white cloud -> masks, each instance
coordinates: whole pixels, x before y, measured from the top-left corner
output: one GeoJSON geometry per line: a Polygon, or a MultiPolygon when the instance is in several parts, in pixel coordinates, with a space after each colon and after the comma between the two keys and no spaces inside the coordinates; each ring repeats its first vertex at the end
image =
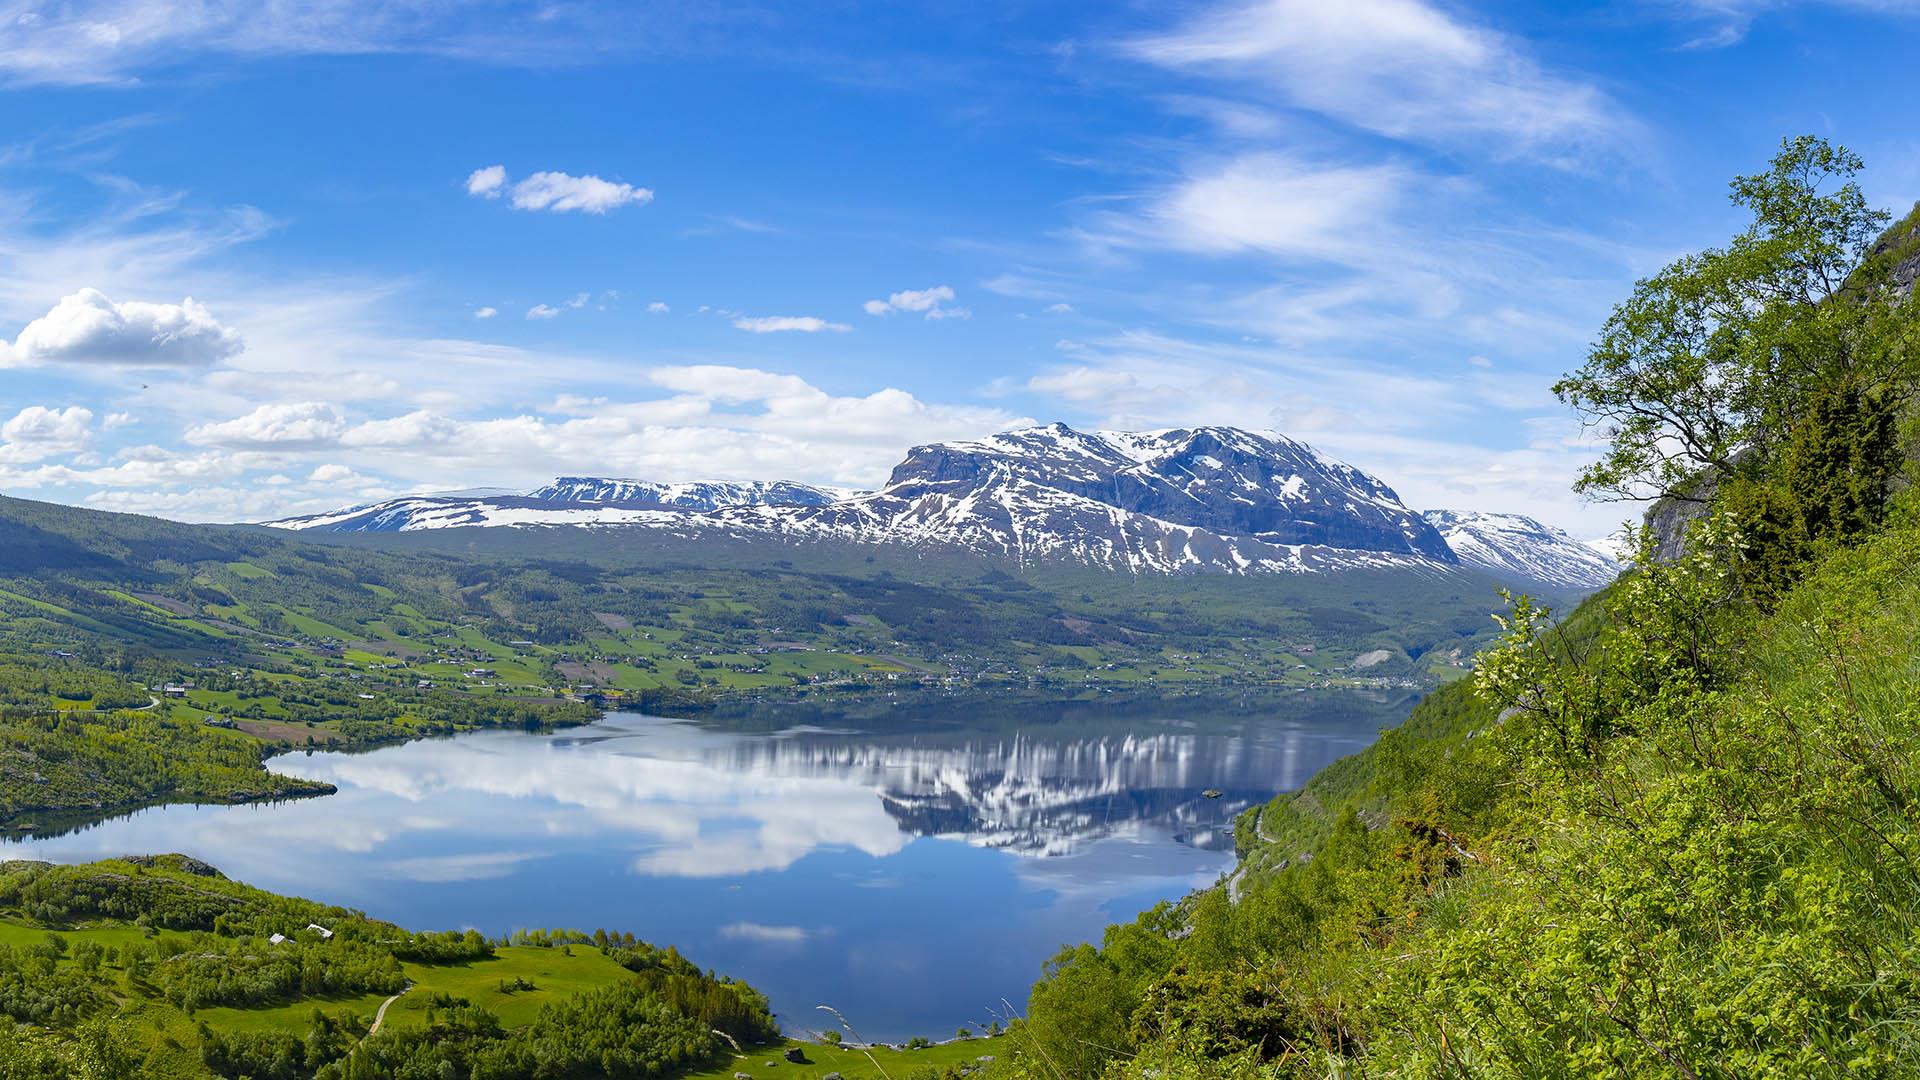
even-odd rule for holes
{"type": "Polygon", "coordinates": [[[208,54],[265,57],[410,53],[494,63],[578,65],[591,56],[646,53],[684,40],[684,14],[676,24],[666,14],[607,5],[503,4],[489,0],[307,0],[301,3],[122,0],[64,0],[0,5],[0,83],[129,86],[146,70],[204,71],[198,60],[208,54]]]}
{"type": "Polygon", "coordinates": [[[58,455],[75,453],[83,449],[90,438],[93,412],[78,405],[55,409],[40,406],[31,406],[23,409],[0,426],[0,462],[9,463],[31,462],[58,455]]]}
{"type": "Polygon", "coordinates": [[[117,303],[97,289],[85,288],[63,297],[49,312],[27,324],[10,346],[0,350],[0,365],[77,364],[176,367],[204,367],[238,354],[244,346],[237,332],[218,323],[206,308],[188,297],[180,305],[131,301],[117,303]]]}
{"type": "Polygon", "coordinates": [[[736,328],[757,334],[780,332],[797,332],[812,333],[824,331],[845,332],[852,328],[846,324],[831,322],[812,316],[772,316],[750,317],[743,316],[734,319],[732,323],[736,328]]]}
{"type": "Polygon", "coordinates": [[[248,414],[228,420],[200,425],[189,429],[185,435],[187,441],[196,445],[248,448],[292,448],[331,445],[347,430],[346,422],[332,406],[318,401],[261,405],[248,414]]]}
{"type": "Polygon", "coordinates": [[[401,416],[364,422],[342,433],[341,443],[347,446],[372,448],[389,447],[419,447],[443,444],[456,437],[460,429],[458,422],[426,410],[418,410],[401,416]]]}
{"type": "Polygon", "coordinates": [[[483,306],[476,309],[473,313],[473,317],[477,319],[484,320],[494,318],[498,313],[497,309],[491,306],[483,306]]]}
{"type": "Polygon", "coordinates": [[[1171,33],[1134,40],[1127,45],[1132,55],[1164,67],[1224,75],[1274,95],[1276,105],[1320,113],[1361,129],[1396,138],[1445,143],[1494,140],[1500,149],[1556,156],[1611,144],[1632,129],[1614,102],[1593,85],[1545,71],[1515,40],[1421,0],[1253,0],[1210,7],[1171,33]]]}
{"type": "Polygon", "coordinates": [[[576,211],[599,215],[624,205],[643,205],[653,200],[654,192],[650,189],[604,180],[594,175],[576,176],[554,170],[535,173],[513,185],[511,203],[517,209],[529,211],[571,212],[576,211]]]}
{"type": "Polygon", "coordinates": [[[525,317],[530,320],[545,320],[554,318],[569,310],[580,310],[586,306],[590,298],[589,293],[579,293],[555,306],[542,303],[536,304],[527,312],[525,317]]]}
{"type": "Polygon", "coordinates": [[[814,933],[803,927],[786,925],[774,925],[749,922],[737,922],[720,927],[719,933],[722,938],[733,940],[743,940],[761,944],[792,945],[804,943],[814,933]]]}
{"type": "Polygon", "coordinates": [[[577,176],[558,171],[539,171],[511,184],[504,166],[494,165],[474,170],[465,182],[468,195],[486,199],[498,199],[503,193],[510,194],[510,204],[516,209],[525,211],[578,212],[600,215],[625,205],[645,205],[653,200],[654,192],[650,189],[625,183],[606,180],[594,175],[577,176]]]}
{"type": "Polygon", "coordinates": [[[1246,155],[1191,175],[1157,200],[1150,208],[1146,223],[1156,239],[1180,250],[1220,254],[1254,250],[1279,255],[1324,257],[1338,255],[1376,240],[1382,226],[1388,224],[1410,178],[1397,165],[1313,166],[1270,153],[1246,155]]]}
{"type": "MultiPolygon", "coordinates": [[[[1744,40],[1756,20],[1767,14],[1793,6],[1794,0],[1665,0],[1664,4],[1678,20],[1702,27],[1701,33],[1685,43],[1690,48],[1715,48],[1735,45],[1744,40]]],[[[1826,6],[1889,16],[1920,16],[1920,0],[1827,0],[1826,6]]]]}
{"type": "Polygon", "coordinates": [[[370,484],[377,482],[345,465],[333,461],[316,467],[308,474],[307,483],[335,489],[346,487],[363,488],[370,484]]]}
{"type": "Polygon", "coordinates": [[[494,165],[474,170],[469,176],[466,182],[466,190],[471,195],[490,199],[499,197],[506,181],[506,171],[503,165],[494,165]]]}
{"type": "Polygon", "coordinates": [[[648,304],[646,309],[649,313],[656,314],[666,314],[670,313],[670,307],[667,303],[660,301],[653,301],[648,304]]]}
{"type": "Polygon", "coordinates": [[[862,306],[869,315],[883,316],[896,312],[908,312],[921,313],[925,319],[970,318],[971,312],[967,309],[942,306],[954,300],[956,295],[951,286],[939,285],[925,289],[896,291],[884,300],[868,300],[862,306]]]}

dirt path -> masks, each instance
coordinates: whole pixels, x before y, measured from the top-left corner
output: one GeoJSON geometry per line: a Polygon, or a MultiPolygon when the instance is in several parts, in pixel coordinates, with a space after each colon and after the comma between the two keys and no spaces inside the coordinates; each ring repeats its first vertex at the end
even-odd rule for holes
{"type": "Polygon", "coordinates": [[[377,1010],[376,1015],[367,1033],[367,1037],[371,1037],[379,1031],[384,1021],[385,1016],[389,1007],[412,989],[412,984],[408,984],[402,991],[384,1000],[377,1010]]]}

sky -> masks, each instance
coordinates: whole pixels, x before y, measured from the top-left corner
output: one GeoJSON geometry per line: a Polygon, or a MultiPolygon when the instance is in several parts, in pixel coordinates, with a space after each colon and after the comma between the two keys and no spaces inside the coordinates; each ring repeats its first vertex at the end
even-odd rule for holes
{"type": "Polygon", "coordinates": [[[0,493],[188,520],[249,522],[429,490],[533,487],[558,474],[880,485],[909,446],[1045,422],[1124,430],[1218,424],[1280,431],[1383,478],[1411,507],[1523,512],[1584,537],[1603,537],[1638,508],[1581,501],[1569,488],[1595,441],[1551,393],[1637,278],[1740,229],[1727,180],[1759,169],[1784,136],[1813,132],[1861,153],[1869,199],[1902,212],[1920,197],[1920,134],[1911,110],[1920,0],[1628,0],[1612,3],[1267,0],[1179,3],[613,3],[499,0],[0,0],[0,493]]]}

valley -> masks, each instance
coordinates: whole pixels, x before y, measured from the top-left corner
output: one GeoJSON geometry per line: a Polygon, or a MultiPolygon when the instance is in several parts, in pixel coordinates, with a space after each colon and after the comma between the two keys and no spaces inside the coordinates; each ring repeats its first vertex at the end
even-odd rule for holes
{"type": "MultiPolygon", "coordinates": [[[[0,498],[0,658],[7,666],[6,707],[26,719],[0,754],[0,817],[15,830],[173,798],[261,799],[306,793],[247,762],[281,746],[352,748],[498,726],[552,728],[582,723],[612,707],[683,716],[748,714],[760,705],[794,709],[818,719],[915,709],[1018,712],[1025,702],[1158,700],[1346,690],[1414,692],[1457,677],[1495,627],[1486,616],[1504,583],[1565,595],[1597,572],[1592,551],[1546,533],[1529,533],[1492,569],[1441,561],[1446,542],[1418,515],[1393,508],[1385,487],[1333,469],[1296,444],[1258,443],[1278,455],[1258,468],[1280,495],[1306,489],[1288,470],[1304,460],[1372,493],[1356,522],[1381,514],[1434,553],[1409,556],[1354,550],[1357,567],[1274,573],[1164,572],[1068,562],[1028,564],[959,547],[672,536],[650,528],[559,526],[347,532],[192,526],[0,498]],[[145,707],[116,720],[120,741],[165,741],[200,766],[190,782],[167,770],[132,771],[124,781],[68,766],[99,733],[79,721],[98,707],[145,707]]],[[[705,520],[712,499],[790,498],[792,486],[645,488],[644,499],[693,498],[698,508],[663,512],[705,520]]],[[[557,484],[542,499],[582,499],[588,511],[621,510],[637,489],[577,480],[557,484]]],[[[1056,478],[1090,466],[1071,454],[1059,466],[1028,466],[1056,478]]]]}

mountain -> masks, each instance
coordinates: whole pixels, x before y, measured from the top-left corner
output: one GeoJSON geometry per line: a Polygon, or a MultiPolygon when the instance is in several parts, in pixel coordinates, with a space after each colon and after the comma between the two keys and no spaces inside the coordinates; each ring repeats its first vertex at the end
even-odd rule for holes
{"type": "Polygon", "coordinates": [[[750,505],[819,506],[856,493],[784,481],[660,483],[626,479],[562,477],[529,493],[449,493],[400,497],[383,502],[265,523],[271,527],[332,532],[394,532],[455,527],[626,524],[649,516],[645,512],[665,512],[672,521],[682,515],[750,505]]]}
{"type": "Polygon", "coordinates": [[[1611,582],[1621,570],[1620,564],[1590,543],[1579,541],[1568,534],[1522,515],[1467,511],[1431,510],[1422,515],[1440,533],[1462,564],[1485,570],[1497,578],[1595,590],[1611,582]]]}
{"type": "Polygon", "coordinates": [[[794,537],[962,548],[1030,564],[1066,563],[1137,572],[1289,572],[1395,566],[1442,567],[1458,563],[1438,533],[1379,480],[1285,437],[1215,427],[1140,433],[1079,431],[1057,424],[970,441],[915,446],[879,491],[796,512],[758,507],[723,516],[728,526],[794,537]]]}
{"type": "MultiPolygon", "coordinates": [[[[568,476],[524,495],[483,497],[417,496],[267,524],[283,528],[351,532],[412,531],[467,526],[571,525],[649,529],[678,537],[753,542],[882,544],[910,549],[972,552],[1029,565],[1077,565],[1138,573],[1219,572],[1307,572],[1365,568],[1411,568],[1443,574],[1464,559],[1430,518],[1410,508],[1381,480],[1285,436],[1218,426],[1143,432],[1083,432],[1058,423],[973,440],[915,446],[878,491],[850,493],[786,482],[665,484],[568,476]]],[[[1447,516],[1484,567],[1564,587],[1590,588],[1603,581],[1598,555],[1588,550],[1584,562],[1559,546],[1578,543],[1523,519],[1481,514],[1472,525],[1447,516]]]]}

